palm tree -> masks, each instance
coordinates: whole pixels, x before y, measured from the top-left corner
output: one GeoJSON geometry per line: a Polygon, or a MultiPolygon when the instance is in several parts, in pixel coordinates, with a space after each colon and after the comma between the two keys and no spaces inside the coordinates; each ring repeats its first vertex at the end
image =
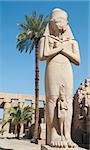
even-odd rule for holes
{"type": "Polygon", "coordinates": [[[39,58],[38,45],[39,41],[42,36],[46,26],[49,19],[49,15],[46,17],[45,17],[42,15],[37,16],[36,11],[33,12],[31,17],[27,16],[25,16],[25,21],[27,21],[23,24],[19,24],[19,26],[22,31],[17,37],[17,48],[22,54],[23,50],[25,53],[29,53],[30,54],[35,47],[35,121],[34,136],[32,140],[32,142],[37,143],[38,143],[37,136],[38,138],[38,134],[39,118],[39,111],[38,107],[39,93],[39,58]]]}
{"type": "Polygon", "coordinates": [[[7,130],[4,130],[2,124],[3,126],[3,120],[0,120],[0,124],[1,128],[0,130],[0,134],[3,135],[3,133],[7,130]]]}
{"type": "Polygon", "coordinates": [[[21,124],[26,122],[28,121],[26,120],[31,121],[32,113],[32,108],[28,106],[24,108],[21,108],[18,104],[18,107],[13,108],[13,107],[9,109],[8,108],[9,118],[6,119],[8,120],[4,120],[2,124],[2,126],[3,128],[5,124],[6,125],[8,122],[13,124],[14,126],[15,124],[16,134],[17,132],[17,137],[19,140],[20,134],[21,124]]]}

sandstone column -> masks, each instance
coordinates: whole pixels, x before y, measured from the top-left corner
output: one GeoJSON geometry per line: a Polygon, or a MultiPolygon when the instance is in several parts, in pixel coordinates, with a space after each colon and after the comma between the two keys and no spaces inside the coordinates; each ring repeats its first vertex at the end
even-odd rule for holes
{"type": "MultiPolygon", "coordinates": [[[[3,120],[7,121],[9,117],[8,109],[12,108],[11,107],[11,103],[9,102],[5,102],[4,107],[4,115],[3,120]]],[[[4,127],[5,132],[9,133],[9,129],[10,125],[8,122],[4,127]]]]}
{"type": "MultiPolygon", "coordinates": [[[[20,135],[24,134],[23,133],[24,127],[23,128],[23,123],[21,123],[20,135]]],[[[25,107],[24,106],[24,102],[19,102],[20,109],[21,108],[25,107]]]]}

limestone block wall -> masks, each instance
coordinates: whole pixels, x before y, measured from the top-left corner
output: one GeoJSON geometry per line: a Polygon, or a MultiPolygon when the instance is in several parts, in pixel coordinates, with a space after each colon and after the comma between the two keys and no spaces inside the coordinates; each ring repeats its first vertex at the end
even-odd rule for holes
{"type": "MultiPolygon", "coordinates": [[[[3,120],[7,120],[9,116],[8,112],[7,114],[7,109],[11,107],[16,107],[18,104],[18,102],[21,107],[24,107],[28,104],[25,104],[25,100],[32,100],[32,104],[31,104],[33,108],[32,123],[34,123],[34,119],[35,115],[34,116],[35,110],[35,97],[33,95],[27,94],[23,94],[9,93],[0,93],[0,105],[1,109],[3,106],[4,111],[3,118],[3,120]]],[[[5,131],[8,132],[9,132],[10,124],[6,124],[4,127],[5,131]]],[[[45,104],[45,97],[43,96],[39,96],[39,100],[44,102],[45,104]]],[[[22,128],[22,133],[23,131],[23,126],[22,128]]]]}
{"type": "Polygon", "coordinates": [[[90,79],[88,78],[89,79],[85,79],[84,83],[81,83],[79,88],[77,90],[73,98],[73,113],[72,128],[72,137],[75,142],[79,144],[83,144],[84,146],[89,147],[89,143],[90,131],[90,79]]]}

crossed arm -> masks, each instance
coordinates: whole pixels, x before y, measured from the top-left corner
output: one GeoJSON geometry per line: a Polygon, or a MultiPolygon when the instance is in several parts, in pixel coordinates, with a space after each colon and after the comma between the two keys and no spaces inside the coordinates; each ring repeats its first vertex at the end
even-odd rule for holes
{"type": "Polygon", "coordinates": [[[46,60],[51,57],[59,53],[63,54],[65,56],[73,63],[77,65],[81,64],[80,63],[80,58],[79,49],[77,41],[73,40],[69,40],[67,41],[61,42],[57,39],[53,39],[53,37],[51,37],[53,42],[53,40],[54,40],[56,44],[56,46],[50,46],[49,43],[49,38],[50,38],[47,34],[47,36],[42,37],[39,44],[40,54],[40,60],[46,60]]]}

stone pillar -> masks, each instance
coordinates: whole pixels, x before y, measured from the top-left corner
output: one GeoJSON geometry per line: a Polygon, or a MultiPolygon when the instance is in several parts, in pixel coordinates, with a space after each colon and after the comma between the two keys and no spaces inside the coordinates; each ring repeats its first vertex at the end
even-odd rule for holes
{"type": "MultiPolygon", "coordinates": [[[[20,135],[24,134],[23,133],[24,127],[23,128],[23,123],[21,123],[20,135]]],[[[19,102],[20,109],[21,107],[23,109],[24,106],[24,102],[20,101],[19,102]]]]}
{"type": "MultiPolygon", "coordinates": [[[[9,117],[8,109],[12,108],[11,107],[11,103],[9,102],[5,102],[4,107],[4,115],[3,120],[7,121],[9,117]]],[[[5,132],[9,133],[9,129],[10,125],[8,122],[4,127],[5,132]]]]}
{"type": "Polygon", "coordinates": [[[24,102],[19,102],[20,109],[21,108],[25,107],[24,106],[24,102]]]}
{"type": "Polygon", "coordinates": [[[23,133],[23,124],[21,124],[20,135],[24,134],[23,133]]]}

